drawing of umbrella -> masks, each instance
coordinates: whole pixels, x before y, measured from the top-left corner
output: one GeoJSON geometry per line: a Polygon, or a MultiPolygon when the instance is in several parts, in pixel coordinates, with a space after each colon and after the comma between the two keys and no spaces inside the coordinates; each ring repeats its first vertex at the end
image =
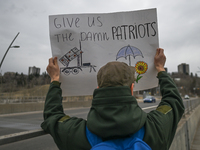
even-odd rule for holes
{"type": "Polygon", "coordinates": [[[124,57],[126,60],[128,55],[129,57],[129,64],[131,67],[131,60],[130,56],[133,56],[135,58],[137,56],[142,56],[144,59],[144,57],[141,51],[137,48],[133,46],[127,45],[129,46],[126,46],[120,49],[117,54],[116,56],[116,60],[122,57],[124,57]]]}

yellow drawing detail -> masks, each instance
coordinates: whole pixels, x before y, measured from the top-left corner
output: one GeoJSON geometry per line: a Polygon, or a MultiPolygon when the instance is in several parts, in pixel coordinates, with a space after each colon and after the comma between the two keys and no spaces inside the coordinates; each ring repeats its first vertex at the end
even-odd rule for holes
{"type": "Polygon", "coordinates": [[[141,61],[137,62],[137,63],[135,67],[136,68],[136,72],[139,74],[143,74],[147,71],[148,67],[147,63],[141,61]]]}
{"type": "Polygon", "coordinates": [[[135,67],[136,71],[138,74],[136,81],[138,84],[138,81],[143,77],[139,75],[146,73],[145,72],[147,71],[148,67],[147,63],[143,62],[144,61],[140,61],[136,63],[135,67]]]}

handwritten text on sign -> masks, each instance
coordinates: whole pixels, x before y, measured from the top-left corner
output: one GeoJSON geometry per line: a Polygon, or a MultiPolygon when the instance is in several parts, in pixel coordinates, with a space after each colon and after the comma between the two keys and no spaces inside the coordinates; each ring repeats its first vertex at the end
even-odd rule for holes
{"type": "MultiPolygon", "coordinates": [[[[156,22],[150,22],[142,24],[141,24],[114,26],[111,27],[111,36],[112,40],[130,39],[134,39],[143,38],[146,36],[148,37],[157,35],[156,34],[156,22]]],[[[54,18],[54,24],[55,28],[59,29],[72,28],[80,28],[81,26],[81,18],[68,18],[62,17],[64,18],[54,18]]],[[[80,32],[80,40],[83,41],[106,41],[110,40],[110,38],[107,32],[80,32]]],[[[96,16],[98,17],[91,17],[93,18],[88,17],[86,23],[87,21],[86,25],[89,27],[91,27],[95,26],[100,28],[103,27],[103,21],[101,20],[101,16],[96,16]]],[[[69,32],[71,33],[55,34],[55,35],[57,39],[57,42],[74,41],[73,33],[69,32]]]]}

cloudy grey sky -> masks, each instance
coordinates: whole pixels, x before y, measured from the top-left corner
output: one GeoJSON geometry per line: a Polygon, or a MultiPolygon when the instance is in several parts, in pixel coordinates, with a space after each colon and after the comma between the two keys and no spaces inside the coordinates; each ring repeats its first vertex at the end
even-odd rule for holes
{"type": "MultiPolygon", "coordinates": [[[[28,74],[28,67],[33,66],[40,67],[42,72],[46,71],[46,67],[48,63],[48,58],[52,56],[49,37],[49,23],[48,17],[49,15],[81,13],[104,13],[124,11],[129,11],[154,8],[157,8],[159,37],[159,41],[160,47],[164,48],[167,59],[166,66],[169,72],[177,72],[177,66],[182,63],[186,63],[190,65],[190,72],[197,73],[200,69],[200,45],[200,1],[198,0],[168,0],[166,1],[156,0],[80,0],[26,0],[0,0],[0,61],[11,42],[18,32],[20,33],[13,45],[20,45],[20,48],[11,48],[6,57],[0,70],[0,72],[4,73],[9,71],[28,74]]],[[[200,76],[199,72],[197,76],[200,76]]]]}

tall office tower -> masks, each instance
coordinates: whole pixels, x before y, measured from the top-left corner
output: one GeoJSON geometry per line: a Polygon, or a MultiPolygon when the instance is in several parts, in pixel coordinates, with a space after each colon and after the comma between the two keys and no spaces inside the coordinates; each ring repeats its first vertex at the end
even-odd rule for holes
{"type": "Polygon", "coordinates": [[[181,73],[188,75],[189,75],[190,71],[189,73],[189,64],[183,63],[179,65],[178,66],[178,72],[181,73]]]}

